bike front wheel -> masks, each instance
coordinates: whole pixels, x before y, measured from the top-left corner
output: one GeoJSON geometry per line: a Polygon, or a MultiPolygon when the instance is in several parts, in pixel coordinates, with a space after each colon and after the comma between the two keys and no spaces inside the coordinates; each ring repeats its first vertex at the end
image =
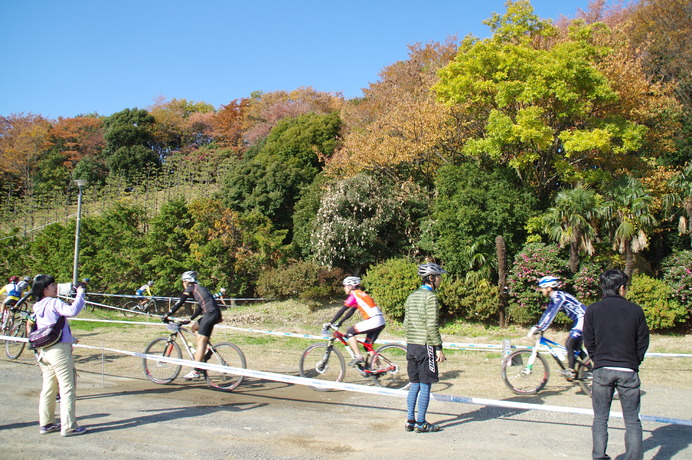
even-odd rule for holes
{"type": "Polygon", "coordinates": [[[407,351],[404,346],[396,344],[388,344],[377,349],[371,360],[369,367],[372,374],[371,378],[376,385],[383,387],[395,389],[406,389],[409,385],[409,380],[407,370],[407,361],[406,357],[407,351]]]}
{"type": "MultiPolygon", "coordinates": [[[[345,376],[346,366],[344,358],[341,352],[337,349],[324,343],[316,343],[308,347],[303,353],[300,359],[300,377],[341,382],[345,376]]],[[[317,390],[325,390],[319,387],[312,387],[317,390]]]]}
{"type": "MultiPolygon", "coordinates": [[[[246,362],[244,354],[239,347],[231,343],[220,343],[213,346],[213,351],[208,349],[207,354],[208,358],[206,363],[238,368],[246,368],[246,362]]],[[[234,389],[240,385],[244,378],[243,376],[219,371],[205,370],[207,384],[213,388],[229,391],[234,389]]]]}
{"type": "MultiPolygon", "coordinates": [[[[7,340],[5,346],[6,355],[11,359],[17,359],[21,354],[26,346],[26,342],[21,341],[7,340]]],[[[25,323],[21,322],[14,325],[10,331],[8,335],[14,338],[26,338],[26,328],[25,323]]]]}
{"type": "MultiPolygon", "coordinates": [[[[170,384],[179,374],[182,367],[181,365],[144,358],[142,363],[145,375],[153,382],[159,384],[170,384]]],[[[180,359],[182,355],[180,347],[175,341],[171,341],[169,337],[162,337],[152,341],[145,349],[145,354],[149,354],[157,357],[174,358],[180,359]]]]}
{"type": "Polygon", "coordinates": [[[590,396],[592,395],[592,385],[593,363],[590,357],[588,357],[579,363],[577,370],[577,381],[579,385],[584,393],[590,396]]]}
{"type": "Polygon", "coordinates": [[[535,394],[542,390],[548,382],[549,374],[549,369],[548,364],[544,357],[539,354],[536,355],[535,359],[531,362],[533,351],[528,349],[521,349],[510,354],[502,361],[502,377],[504,382],[514,393],[522,395],[531,394],[535,394]]]}

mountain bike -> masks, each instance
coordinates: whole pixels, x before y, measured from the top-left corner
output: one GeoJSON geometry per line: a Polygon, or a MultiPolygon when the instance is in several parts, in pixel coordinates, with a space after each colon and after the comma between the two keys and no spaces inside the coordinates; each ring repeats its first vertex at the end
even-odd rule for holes
{"type": "MultiPolygon", "coordinates": [[[[18,319],[9,321],[11,325],[8,330],[7,334],[3,331],[3,335],[6,335],[16,338],[27,338],[27,323],[31,314],[24,310],[18,310],[18,319]]],[[[5,346],[5,352],[9,359],[17,359],[22,353],[27,344],[25,341],[21,341],[7,340],[5,346]]]]}
{"type": "Polygon", "coordinates": [[[123,312],[124,316],[129,317],[133,317],[138,314],[144,313],[145,314],[158,314],[158,309],[155,298],[151,297],[142,305],[139,300],[127,302],[123,307],[123,312]]]}
{"type": "MultiPolygon", "coordinates": [[[[146,348],[144,353],[163,357],[180,359],[182,355],[178,337],[191,360],[194,360],[194,345],[186,339],[185,334],[191,334],[196,341],[195,333],[182,326],[189,324],[189,320],[168,321],[167,327],[170,332],[169,336],[154,339],[146,348]]],[[[239,347],[234,344],[226,342],[215,345],[209,342],[204,361],[219,365],[240,368],[246,368],[246,359],[239,347]]],[[[159,384],[169,384],[179,375],[182,365],[152,360],[144,358],[143,363],[143,369],[146,376],[153,382],[159,384]]],[[[228,373],[209,370],[201,370],[208,385],[212,388],[229,391],[235,389],[242,381],[244,377],[228,373]]]]}
{"type": "MultiPolygon", "coordinates": [[[[520,395],[531,394],[536,394],[546,386],[550,373],[548,361],[538,349],[542,347],[548,347],[548,352],[563,371],[567,370],[565,363],[567,351],[565,347],[544,337],[542,332],[537,335],[535,346],[531,349],[527,348],[517,350],[504,357],[501,369],[503,382],[515,393],[520,395]]],[[[593,366],[591,359],[587,355],[583,350],[574,350],[575,356],[575,371],[576,375],[573,379],[565,377],[568,381],[578,384],[584,393],[591,396],[591,390],[593,366]]]]}
{"type": "MultiPolygon", "coordinates": [[[[338,331],[339,323],[329,326],[333,331],[332,335],[323,343],[316,343],[308,346],[302,354],[300,360],[300,373],[301,377],[341,382],[345,376],[346,366],[343,354],[335,345],[341,343],[350,357],[355,358],[354,354],[347,342],[345,335],[338,331]]],[[[396,389],[405,389],[409,384],[406,366],[406,349],[403,345],[393,344],[384,345],[375,350],[372,344],[358,340],[367,352],[364,362],[357,364],[357,369],[363,377],[368,377],[378,386],[396,389]]],[[[323,388],[313,387],[319,391],[323,388]]]]}

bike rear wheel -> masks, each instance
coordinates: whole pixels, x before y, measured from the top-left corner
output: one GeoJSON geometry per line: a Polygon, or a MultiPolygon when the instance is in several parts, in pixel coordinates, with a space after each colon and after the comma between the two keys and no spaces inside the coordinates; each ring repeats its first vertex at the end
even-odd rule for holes
{"type": "Polygon", "coordinates": [[[138,301],[130,301],[125,304],[122,308],[124,309],[123,312],[124,316],[129,317],[133,317],[139,313],[142,312],[142,308],[138,301]]]}
{"type": "MultiPolygon", "coordinates": [[[[238,368],[246,368],[246,362],[244,354],[239,347],[231,343],[220,343],[213,346],[214,352],[210,354],[211,350],[207,351],[207,363],[238,368]]],[[[245,377],[219,371],[205,370],[207,384],[213,388],[229,391],[238,387],[245,377]]]]}
{"type": "Polygon", "coordinates": [[[510,354],[502,361],[502,377],[504,382],[514,393],[522,395],[529,394],[535,394],[542,390],[548,382],[549,374],[549,369],[548,364],[545,358],[538,353],[532,365],[529,365],[532,354],[532,350],[526,349],[521,349],[510,354]]]}
{"type": "MultiPolygon", "coordinates": [[[[309,346],[302,354],[300,360],[300,377],[341,382],[345,376],[346,366],[344,358],[341,352],[333,346],[328,347],[326,343],[317,343],[309,346]]],[[[324,391],[326,390],[317,386],[312,388],[319,391],[324,391]]]]}
{"type": "MultiPolygon", "coordinates": [[[[161,361],[152,360],[144,358],[142,363],[145,374],[152,382],[159,384],[167,384],[172,382],[179,374],[183,366],[161,361]]],[[[171,341],[169,337],[162,337],[152,341],[145,349],[145,353],[161,357],[180,359],[182,355],[180,347],[175,341],[171,341]]]]}
{"type": "Polygon", "coordinates": [[[578,364],[577,369],[577,381],[579,385],[584,393],[590,396],[592,395],[592,383],[593,363],[590,357],[588,357],[578,364]]]}
{"type": "Polygon", "coordinates": [[[407,370],[407,362],[406,357],[407,351],[404,346],[396,344],[389,344],[381,347],[376,350],[369,365],[370,371],[374,374],[370,377],[376,385],[383,387],[395,389],[404,389],[409,386],[409,380],[407,370]]]}
{"type": "MultiPolygon", "coordinates": [[[[11,359],[17,359],[21,354],[26,346],[26,342],[19,341],[7,340],[5,346],[6,355],[11,359]]],[[[24,322],[20,322],[15,324],[14,325],[8,335],[15,338],[26,338],[26,327],[24,322]]]]}

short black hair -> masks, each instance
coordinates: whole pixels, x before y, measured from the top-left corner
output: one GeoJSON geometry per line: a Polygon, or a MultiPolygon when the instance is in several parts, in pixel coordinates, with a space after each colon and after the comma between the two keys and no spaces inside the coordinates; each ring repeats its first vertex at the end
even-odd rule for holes
{"type": "Polygon", "coordinates": [[[619,288],[628,284],[629,280],[629,276],[621,270],[617,269],[610,269],[602,273],[599,278],[602,292],[604,296],[615,296],[619,295],[619,288]]]}
{"type": "Polygon", "coordinates": [[[39,274],[34,279],[32,285],[31,292],[33,297],[36,302],[44,298],[44,291],[47,287],[55,282],[55,278],[49,275],[39,274]]]}

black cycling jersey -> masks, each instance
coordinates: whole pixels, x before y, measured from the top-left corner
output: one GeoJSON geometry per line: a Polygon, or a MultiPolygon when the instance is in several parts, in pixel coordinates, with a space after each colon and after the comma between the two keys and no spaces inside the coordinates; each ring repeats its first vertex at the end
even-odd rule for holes
{"type": "Polygon", "coordinates": [[[171,310],[171,314],[175,313],[175,311],[183,305],[189,297],[193,297],[198,303],[197,308],[190,318],[193,319],[200,315],[202,312],[207,313],[221,312],[216,301],[208,289],[195,283],[190,283],[181,296],[180,299],[171,310]]]}

